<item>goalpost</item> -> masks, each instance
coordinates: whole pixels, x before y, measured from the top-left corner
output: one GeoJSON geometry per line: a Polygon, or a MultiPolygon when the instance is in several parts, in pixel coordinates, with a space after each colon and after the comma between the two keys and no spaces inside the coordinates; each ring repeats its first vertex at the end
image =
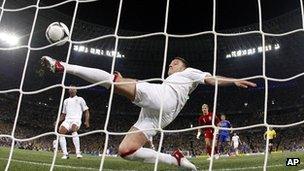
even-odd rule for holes
{"type": "MultiPolygon", "coordinates": [[[[213,34],[214,38],[214,47],[213,76],[216,76],[217,52],[217,40],[218,36],[237,36],[249,34],[260,34],[262,37],[263,55],[263,74],[246,78],[242,78],[247,80],[251,79],[260,78],[264,79],[265,83],[264,119],[264,123],[249,126],[234,128],[231,130],[243,130],[252,128],[263,127],[270,128],[268,127],[279,128],[289,127],[304,123],[304,121],[283,125],[269,125],[267,122],[268,85],[268,81],[275,81],[282,82],[292,80],[304,75],[304,73],[302,73],[286,79],[280,79],[270,78],[266,76],[265,57],[265,36],[282,36],[304,31],[303,2],[300,0],[301,7],[302,27],[303,28],[280,34],[267,33],[263,31],[262,24],[261,0],[257,0],[258,6],[259,26],[259,30],[239,33],[220,33],[215,30],[216,22],[216,0],[213,0],[213,19],[212,30],[208,31],[191,34],[181,35],[176,35],[167,33],[167,27],[170,4],[170,0],[166,0],[166,8],[164,29],[163,32],[159,32],[136,36],[119,36],[118,32],[120,21],[121,11],[123,4],[123,0],[120,0],[114,34],[106,35],[83,41],[75,41],[71,40],[79,3],[89,3],[97,0],[69,0],[56,4],[48,6],[40,6],[40,0],[37,0],[36,4],[28,6],[22,8],[12,9],[5,8],[6,0],[3,0],[1,7],[0,20],[0,24],[2,19],[4,12],[16,12],[31,8],[35,8],[35,13],[29,38],[27,45],[4,48],[0,48],[0,50],[5,51],[19,49],[23,48],[27,49],[26,57],[21,80],[20,85],[18,89],[0,90],[0,93],[20,92],[15,118],[11,135],[0,134],[0,138],[4,137],[12,139],[10,151],[5,170],[8,171],[12,160],[12,156],[14,149],[15,142],[21,141],[20,142],[32,140],[41,137],[49,135],[56,135],[58,141],[59,135],[57,132],[58,125],[56,124],[53,132],[49,132],[33,137],[25,139],[19,139],[15,138],[15,131],[18,118],[23,95],[28,94],[35,94],[43,92],[56,87],[61,87],[62,89],[60,104],[57,117],[57,124],[58,122],[62,107],[66,87],[64,83],[66,76],[66,72],[63,73],[61,84],[57,84],[46,88],[34,91],[23,91],[23,86],[28,62],[30,57],[31,51],[40,50],[54,46],[54,44],[37,48],[30,47],[37,18],[40,9],[48,9],[56,7],[72,1],[75,2],[75,6],[72,18],[72,23],[70,28],[69,45],[66,61],[68,64],[72,48],[72,43],[78,44],[90,42],[110,37],[115,37],[115,55],[112,60],[111,73],[113,75],[118,45],[119,40],[126,39],[136,39],[160,35],[165,36],[165,43],[162,73],[161,78],[153,79],[154,80],[165,81],[165,70],[167,61],[168,43],[169,37],[182,38],[192,37],[207,34],[213,34]]],[[[109,132],[107,129],[111,112],[111,108],[113,97],[114,89],[112,85],[110,90],[109,105],[103,130],[96,130],[78,135],[80,136],[84,136],[95,133],[105,133],[105,142],[99,170],[103,170],[106,153],[109,137],[111,135],[124,135],[128,133],[124,132],[109,132]]],[[[161,128],[161,118],[159,121],[158,131],[160,131],[160,139],[157,151],[158,155],[162,147],[164,137],[164,133],[171,133],[191,131],[201,128],[212,127],[217,131],[219,130],[214,123],[214,117],[213,118],[213,126],[201,126],[177,130],[166,130],[161,128]]],[[[215,117],[216,112],[218,89],[218,80],[216,80],[214,99],[213,116],[215,117]]],[[[263,169],[266,171],[268,159],[268,146],[269,142],[267,139],[266,145],[263,169]]],[[[55,149],[50,170],[53,170],[56,159],[58,148],[58,143],[55,149]]],[[[86,86],[78,87],[82,89],[95,86],[102,82],[91,84],[86,86]]],[[[212,157],[209,166],[209,170],[212,170],[213,166],[213,157],[212,157]]],[[[158,167],[158,156],[153,169],[156,171],[158,167]]],[[[212,143],[212,156],[215,149],[215,143],[212,143]]],[[[161,106],[160,114],[160,118],[162,117],[162,108],[161,106]]],[[[215,137],[214,135],[213,142],[215,142],[215,137]]],[[[65,135],[68,137],[73,137],[71,136],[65,135]]]]}

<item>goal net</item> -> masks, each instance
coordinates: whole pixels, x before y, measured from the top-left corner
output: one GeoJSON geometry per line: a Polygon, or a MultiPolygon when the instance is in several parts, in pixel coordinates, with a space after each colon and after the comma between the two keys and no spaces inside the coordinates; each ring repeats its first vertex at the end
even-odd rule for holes
{"type": "MultiPolygon", "coordinates": [[[[252,77],[241,78],[245,80],[261,79],[264,91],[263,110],[259,112],[263,119],[262,123],[231,128],[228,130],[239,131],[257,128],[264,128],[268,131],[270,127],[275,128],[286,128],[303,124],[304,120],[287,124],[270,124],[267,119],[269,111],[268,107],[270,103],[275,103],[269,96],[270,82],[288,82],[303,76],[303,73],[297,74],[287,78],[281,79],[268,77],[266,73],[266,53],[272,49],[279,49],[279,44],[268,45],[266,42],[266,37],[281,37],[304,31],[303,6],[302,0],[300,0],[300,5],[302,28],[297,29],[279,34],[275,33],[268,33],[263,30],[263,17],[262,13],[261,0],[257,0],[258,12],[258,29],[256,30],[237,33],[221,33],[216,30],[217,1],[213,0],[212,30],[190,34],[177,35],[168,33],[168,20],[170,12],[170,6],[174,1],[167,0],[166,3],[163,31],[152,33],[133,36],[125,36],[119,35],[120,21],[124,4],[123,0],[119,1],[117,16],[114,32],[86,40],[77,41],[72,39],[74,33],[76,18],[80,4],[87,3],[92,3],[97,0],[69,0],[47,6],[42,6],[42,3],[38,0],[33,4],[20,7],[8,7],[8,0],[3,0],[1,5],[0,22],[2,22],[5,15],[16,13],[26,10],[32,10],[33,14],[32,26],[25,45],[17,45],[12,36],[4,38],[10,46],[1,46],[0,51],[8,52],[21,51],[25,56],[24,63],[18,65],[22,68],[21,73],[20,84],[15,88],[4,89],[0,90],[1,94],[17,93],[14,97],[7,96],[3,101],[10,98],[16,100],[15,115],[12,128],[9,134],[5,133],[0,134],[1,141],[9,142],[10,150],[5,169],[6,171],[10,169],[13,159],[14,150],[24,142],[30,141],[47,136],[54,136],[57,142],[60,134],[56,131],[59,125],[55,124],[53,131],[42,133],[36,136],[25,138],[20,138],[16,137],[16,128],[21,116],[19,114],[24,100],[30,106],[36,106],[25,96],[30,95],[41,96],[46,92],[52,89],[57,89],[56,91],[60,92],[60,105],[56,109],[57,115],[57,124],[59,121],[66,90],[70,86],[66,84],[67,75],[64,71],[62,78],[56,78],[58,82],[56,84],[52,83],[47,87],[34,90],[25,86],[27,72],[34,72],[28,64],[32,61],[37,61],[40,59],[31,59],[32,54],[37,54],[39,50],[48,49],[52,50],[57,48],[55,44],[43,46],[36,45],[34,34],[37,25],[37,21],[42,10],[49,10],[71,2],[73,2],[72,18],[71,22],[69,39],[66,53],[63,56],[62,60],[69,63],[71,55],[73,51],[86,52],[99,55],[110,56],[110,73],[113,74],[116,66],[120,66],[117,60],[125,55],[119,52],[119,43],[128,40],[135,40],[157,36],[164,36],[164,44],[163,59],[162,67],[160,72],[162,77],[142,80],[147,82],[154,81],[165,82],[166,74],[166,67],[169,57],[168,58],[169,39],[179,39],[194,38],[207,35],[212,35],[213,51],[212,61],[213,60],[212,75],[216,76],[218,72],[218,47],[220,40],[231,37],[239,37],[249,35],[255,35],[260,37],[261,47],[243,50],[238,49],[224,56],[228,59],[258,53],[262,53],[262,67],[261,74],[250,76],[252,77]],[[82,46],[84,44],[103,40],[111,38],[114,45],[113,51],[105,51],[95,48],[89,48],[82,46]]],[[[109,92],[108,104],[106,114],[104,118],[104,128],[79,134],[80,137],[90,136],[95,134],[104,135],[104,142],[98,148],[103,150],[99,153],[101,157],[99,170],[106,170],[105,165],[106,155],[110,156],[110,137],[115,136],[122,136],[128,134],[126,129],[122,132],[113,131],[109,130],[109,124],[113,111],[114,90],[112,86],[109,92]]],[[[213,127],[217,132],[220,128],[215,125],[214,117],[212,126],[188,126],[187,128],[175,130],[161,128],[161,118],[157,131],[159,131],[159,139],[156,151],[161,152],[163,144],[167,135],[176,133],[193,132],[200,128],[213,127]]],[[[217,78],[213,98],[213,116],[217,114],[219,87],[217,78]]],[[[259,169],[267,170],[269,154],[269,141],[267,138],[265,145],[263,166],[259,169]]],[[[57,159],[58,143],[54,143],[55,149],[52,158],[52,163],[48,166],[50,170],[54,170],[55,164],[57,159]]],[[[102,82],[76,87],[79,89],[93,89],[102,82]]],[[[213,170],[214,161],[213,156],[210,161],[208,170],[213,170]]],[[[159,166],[158,157],[154,165],[154,170],[158,170],[159,166]]],[[[216,143],[212,143],[212,157],[215,150],[216,143]]],[[[193,155],[189,149],[184,149],[188,156],[193,155]]],[[[161,108],[159,117],[162,118],[162,108],[161,108]]],[[[216,142],[216,137],[215,135],[212,142],[216,142]]],[[[0,34],[0,40],[4,36],[0,34]]],[[[67,137],[73,137],[70,135],[64,135],[67,137]]],[[[42,74],[37,71],[37,75],[42,74]]],[[[49,80],[44,80],[40,77],[44,82],[49,80]]],[[[248,103],[243,105],[247,107],[248,103]]],[[[45,103],[40,102],[40,105],[45,103]]],[[[98,91],[104,91],[99,89],[98,91]]]]}

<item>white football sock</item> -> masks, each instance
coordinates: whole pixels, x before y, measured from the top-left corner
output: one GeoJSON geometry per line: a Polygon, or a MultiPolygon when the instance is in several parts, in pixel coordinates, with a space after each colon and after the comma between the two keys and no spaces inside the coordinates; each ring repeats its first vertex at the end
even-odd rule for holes
{"type": "Polygon", "coordinates": [[[66,144],[66,138],[62,136],[60,136],[59,139],[60,144],[62,151],[64,155],[68,155],[66,144]]]}
{"type": "MultiPolygon", "coordinates": [[[[129,155],[125,157],[125,159],[132,160],[137,160],[142,161],[146,163],[155,163],[157,155],[157,151],[147,148],[140,148],[132,154],[129,155]]],[[[159,162],[178,166],[178,163],[176,158],[169,154],[161,153],[159,153],[159,162]]],[[[180,159],[182,160],[181,161],[180,164],[181,166],[195,171],[197,170],[195,166],[188,160],[184,157],[180,159]]]]}
{"type": "Polygon", "coordinates": [[[109,88],[110,88],[112,81],[113,83],[114,76],[107,72],[100,69],[85,67],[80,66],[76,65],[69,64],[62,62],[60,62],[61,66],[62,64],[66,70],[67,73],[77,76],[91,83],[96,83],[102,81],[106,81],[105,83],[101,84],[100,85],[108,89],[109,88]]]}
{"type": "Polygon", "coordinates": [[[79,137],[77,132],[73,132],[72,134],[73,138],[72,139],[75,147],[76,153],[76,154],[80,154],[80,142],[79,137]]]}
{"type": "MultiPolygon", "coordinates": [[[[131,160],[137,160],[142,161],[146,163],[155,163],[156,159],[157,153],[156,151],[148,148],[140,148],[132,154],[129,155],[125,157],[126,159],[131,160]]],[[[159,162],[165,163],[167,164],[178,165],[176,158],[175,158],[169,154],[161,153],[159,153],[159,162]]]]}

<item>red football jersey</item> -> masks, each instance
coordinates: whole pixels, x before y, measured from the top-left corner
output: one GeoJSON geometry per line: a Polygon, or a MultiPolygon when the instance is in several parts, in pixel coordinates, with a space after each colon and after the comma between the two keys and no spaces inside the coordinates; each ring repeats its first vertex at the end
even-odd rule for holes
{"type": "MultiPolygon", "coordinates": [[[[212,117],[213,113],[209,112],[209,113],[205,115],[203,114],[199,117],[198,121],[199,125],[212,125],[212,117]]],[[[213,132],[213,128],[204,128],[204,132],[213,132]]],[[[215,125],[217,125],[220,121],[220,120],[216,115],[215,117],[215,125]]]]}

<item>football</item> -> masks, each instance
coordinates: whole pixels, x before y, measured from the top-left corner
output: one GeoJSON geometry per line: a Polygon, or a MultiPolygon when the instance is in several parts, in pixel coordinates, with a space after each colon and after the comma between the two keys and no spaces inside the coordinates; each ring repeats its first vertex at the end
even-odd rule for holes
{"type": "Polygon", "coordinates": [[[68,40],[69,33],[69,29],[68,28],[64,23],[60,22],[54,22],[50,24],[46,30],[46,32],[45,34],[47,39],[50,44],[55,43],[60,41],[60,43],[55,44],[58,46],[64,45],[68,40]]]}

